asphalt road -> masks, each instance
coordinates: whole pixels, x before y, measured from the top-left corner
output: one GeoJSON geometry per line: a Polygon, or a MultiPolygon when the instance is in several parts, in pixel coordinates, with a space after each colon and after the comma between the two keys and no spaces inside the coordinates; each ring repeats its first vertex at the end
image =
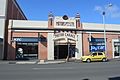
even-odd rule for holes
{"type": "Polygon", "coordinates": [[[31,64],[24,64],[20,65],[16,64],[0,64],[0,80],[120,80],[120,61],[117,61],[113,62],[103,62],[87,63],[76,63],[72,62],[59,64],[46,64],[42,65],[34,64],[35,65],[31,64]]]}

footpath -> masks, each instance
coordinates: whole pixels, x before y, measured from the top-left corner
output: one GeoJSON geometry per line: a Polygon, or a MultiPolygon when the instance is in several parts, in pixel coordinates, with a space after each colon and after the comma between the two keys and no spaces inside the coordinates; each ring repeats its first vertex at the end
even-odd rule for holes
{"type": "MultiPolygon", "coordinates": [[[[0,64],[59,64],[66,63],[67,61],[64,59],[60,60],[44,60],[46,61],[42,60],[37,61],[39,60],[15,60],[11,61],[5,60],[0,60],[0,64]]],[[[70,59],[68,62],[71,62],[82,63],[80,60],[70,59]]],[[[120,58],[116,59],[112,59],[107,62],[113,62],[120,61],[120,58]]]]}
{"type": "Polygon", "coordinates": [[[57,64],[66,63],[66,61],[64,60],[45,60],[47,61],[42,60],[38,61],[39,60],[24,60],[26,61],[22,60],[16,60],[12,61],[4,60],[0,60],[0,64],[57,64]]]}

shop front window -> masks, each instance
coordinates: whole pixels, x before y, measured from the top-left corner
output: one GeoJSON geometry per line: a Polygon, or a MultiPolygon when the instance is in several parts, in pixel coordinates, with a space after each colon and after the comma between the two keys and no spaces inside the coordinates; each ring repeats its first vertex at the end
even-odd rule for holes
{"type": "Polygon", "coordinates": [[[92,38],[90,42],[89,43],[89,48],[90,52],[105,52],[105,46],[104,39],[102,38],[92,38]]]}
{"type": "Polygon", "coordinates": [[[115,57],[120,56],[120,42],[115,42],[114,45],[114,55],[115,57]]]}
{"type": "Polygon", "coordinates": [[[36,43],[17,43],[17,47],[16,51],[17,49],[16,55],[16,59],[37,59],[38,55],[38,44],[36,43]]]}

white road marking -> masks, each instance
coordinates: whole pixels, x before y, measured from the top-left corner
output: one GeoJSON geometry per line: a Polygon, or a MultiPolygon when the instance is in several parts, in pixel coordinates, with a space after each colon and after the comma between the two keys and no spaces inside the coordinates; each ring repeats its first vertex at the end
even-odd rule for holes
{"type": "Polygon", "coordinates": [[[57,68],[31,68],[34,70],[59,70],[70,69],[74,69],[71,67],[59,67],[57,68]]]}

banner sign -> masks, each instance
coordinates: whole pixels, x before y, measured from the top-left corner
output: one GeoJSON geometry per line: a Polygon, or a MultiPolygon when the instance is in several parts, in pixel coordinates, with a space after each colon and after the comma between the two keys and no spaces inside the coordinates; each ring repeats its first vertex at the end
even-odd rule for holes
{"type": "Polygon", "coordinates": [[[68,38],[69,39],[76,40],[75,34],[67,32],[63,32],[59,33],[55,33],[54,36],[54,40],[63,39],[68,38]]]}
{"type": "Polygon", "coordinates": [[[72,17],[69,17],[68,20],[64,20],[61,16],[59,17],[56,16],[54,20],[54,27],[57,28],[76,28],[76,19],[72,17]]]}
{"type": "Polygon", "coordinates": [[[56,22],[56,26],[72,26],[70,27],[74,26],[73,27],[75,26],[74,23],[75,22],[62,22],[58,21],[60,22],[56,22]]]}
{"type": "Polygon", "coordinates": [[[29,38],[25,37],[20,38],[22,37],[16,37],[18,38],[13,38],[13,41],[20,42],[39,42],[37,41],[46,42],[47,40],[48,39],[40,38],[33,38],[33,37],[31,38],[27,37],[29,38]]]}
{"type": "Polygon", "coordinates": [[[91,41],[89,42],[104,42],[104,38],[91,38],[91,41]]]}
{"type": "Polygon", "coordinates": [[[105,51],[105,46],[103,45],[90,45],[90,52],[94,52],[98,51],[103,52],[105,51]]]}

